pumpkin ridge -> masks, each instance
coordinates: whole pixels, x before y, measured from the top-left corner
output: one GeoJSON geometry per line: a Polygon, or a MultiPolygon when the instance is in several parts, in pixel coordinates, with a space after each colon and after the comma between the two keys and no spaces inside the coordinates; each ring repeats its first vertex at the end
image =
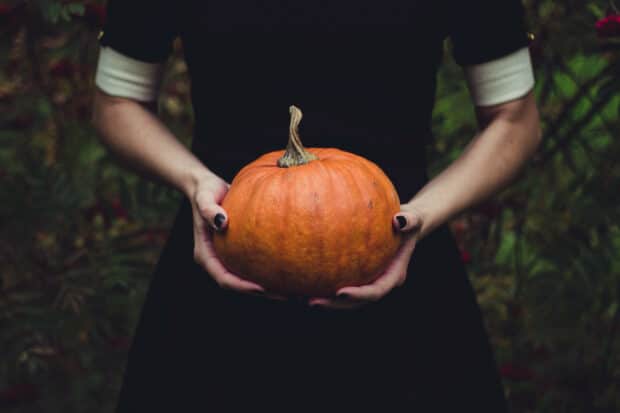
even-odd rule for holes
{"type": "MultiPolygon", "coordinates": [[[[289,286],[290,282],[287,269],[291,255],[288,250],[288,245],[292,238],[290,230],[292,221],[296,218],[293,214],[285,214],[277,217],[282,221],[278,222],[276,233],[280,234],[276,238],[276,251],[280,251],[283,257],[283,261],[273,274],[276,278],[279,285],[289,286]]],[[[292,169],[284,169],[280,168],[276,173],[278,177],[277,188],[283,188],[288,186],[287,180],[289,179],[286,174],[292,175],[300,171],[295,171],[292,169]]],[[[291,211],[294,204],[295,196],[291,191],[281,195],[280,199],[283,204],[279,211],[291,211]]]]}
{"type": "MultiPolygon", "coordinates": [[[[320,256],[321,262],[334,262],[334,258],[339,254],[343,254],[343,248],[332,248],[331,242],[325,242],[325,240],[340,240],[340,238],[337,229],[331,222],[333,218],[332,214],[323,212],[323,228],[319,228],[323,233],[320,256]]],[[[331,164],[335,163],[332,158],[324,157],[324,154],[321,154],[319,162],[316,162],[316,168],[321,169],[323,175],[328,181],[323,184],[321,190],[326,187],[329,188],[334,188],[334,172],[331,167],[327,167],[327,163],[331,164]]],[[[317,280],[317,284],[322,284],[328,280],[331,275],[323,271],[317,280]]],[[[331,200],[327,196],[323,196],[323,202],[327,205],[331,200]]],[[[324,204],[319,206],[324,209],[324,204]]],[[[325,182],[322,178],[320,182],[325,182]]],[[[332,269],[332,271],[337,271],[337,269],[332,269]]]]}
{"type": "MultiPolygon", "coordinates": [[[[389,198],[394,199],[394,193],[398,194],[397,193],[391,182],[387,181],[382,177],[381,181],[378,180],[378,176],[377,172],[383,172],[381,168],[375,163],[362,157],[363,161],[361,163],[364,169],[368,170],[368,176],[373,180],[377,180],[378,185],[381,189],[382,193],[382,199],[386,199],[386,203],[389,198]],[[386,187],[388,183],[391,188],[386,187]]],[[[399,206],[400,210],[400,200],[401,199],[397,198],[399,206]]]]}
{"type": "MultiPolygon", "coordinates": [[[[338,170],[338,174],[344,182],[344,184],[338,187],[349,188],[355,187],[357,193],[352,198],[357,199],[364,197],[355,177],[346,164],[346,160],[344,161],[334,162],[335,168],[333,168],[338,170]]],[[[359,241],[354,237],[357,235],[354,231],[347,234],[341,234],[341,239],[352,241],[344,244],[347,244],[346,253],[346,257],[349,262],[353,261],[357,254],[357,250],[349,248],[352,245],[358,245],[359,241]]],[[[359,228],[359,210],[355,209],[352,215],[352,221],[348,223],[350,228],[359,228]]],[[[356,263],[356,268],[349,271],[359,272],[360,267],[359,263],[359,259],[355,259],[356,263]]],[[[345,194],[345,196],[350,199],[352,196],[351,191],[345,194]]],[[[348,267],[345,262],[344,268],[348,267]]]]}
{"type": "MultiPolygon", "coordinates": [[[[244,181],[246,186],[250,186],[250,192],[245,196],[246,204],[244,210],[247,217],[243,217],[245,224],[242,228],[243,234],[256,234],[257,222],[260,216],[260,213],[261,197],[259,196],[261,188],[259,182],[264,182],[269,173],[265,173],[265,174],[253,177],[244,181]]],[[[243,255],[251,262],[257,260],[255,253],[254,237],[248,236],[247,235],[242,237],[243,241],[242,246],[243,255]]],[[[247,274],[238,274],[243,275],[247,274]]]]}
{"type": "Polygon", "coordinates": [[[302,175],[304,181],[300,180],[298,190],[303,191],[304,215],[308,214],[308,225],[301,227],[306,229],[305,235],[310,239],[313,233],[317,234],[315,243],[303,244],[307,251],[304,255],[305,265],[312,268],[311,273],[314,273],[312,277],[306,280],[310,288],[316,288],[321,285],[323,281],[322,277],[323,275],[320,266],[312,266],[312,262],[325,262],[320,259],[320,252],[317,244],[322,243],[323,239],[322,226],[323,228],[323,208],[316,200],[320,198],[318,190],[315,187],[315,182],[320,180],[315,179],[317,176],[317,165],[321,161],[316,161],[302,175]]]}
{"type": "MultiPolygon", "coordinates": [[[[363,207],[370,209],[367,215],[367,223],[365,227],[366,233],[365,231],[364,238],[366,243],[365,247],[371,249],[374,245],[375,224],[378,218],[383,217],[383,212],[380,208],[382,203],[374,200],[378,192],[374,186],[370,184],[370,188],[363,192],[368,196],[363,203],[364,203],[363,207]]],[[[361,266],[360,271],[363,271],[371,265],[371,254],[367,254],[363,256],[365,259],[361,266]]],[[[364,175],[365,182],[372,182],[373,177],[365,167],[358,171],[364,175]]]]}
{"type": "MultiPolygon", "coordinates": [[[[367,229],[369,236],[365,239],[369,240],[368,248],[377,248],[381,249],[385,245],[378,245],[374,242],[374,238],[382,236],[382,232],[387,232],[391,235],[393,232],[391,221],[391,216],[398,211],[391,211],[390,206],[392,202],[398,205],[398,210],[400,210],[400,202],[394,188],[390,192],[391,183],[385,174],[376,172],[382,172],[379,166],[366,158],[358,157],[359,161],[355,163],[351,162],[350,164],[355,166],[360,165],[359,172],[365,175],[361,182],[370,182],[374,181],[378,184],[372,186],[372,190],[380,201],[374,204],[375,208],[374,214],[370,214],[367,229]],[[377,218],[385,215],[388,219],[385,224],[379,222],[379,227],[372,228],[377,222],[377,218]],[[385,225],[389,225],[389,229],[385,229],[385,225]]],[[[376,266],[375,254],[365,254],[367,267],[376,266]]]]}
{"type": "MultiPolygon", "coordinates": [[[[370,228],[371,217],[367,215],[366,222],[359,222],[354,227],[359,229],[359,240],[354,243],[358,246],[358,249],[352,250],[352,258],[356,264],[355,272],[360,273],[363,266],[364,254],[360,254],[358,250],[362,242],[366,239],[365,232],[369,230],[370,228]]],[[[342,168],[350,177],[349,183],[352,183],[358,194],[355,199],[364,201],[365,193],[360,186],[358,172],[352,164],[348,160],[342,163],[342,168]]],[[[361,210],[363,207],[364,202],[360,202],[360,205],[355,205],[355,214],[356,220],[360,220],[362,217],[361,210]]]]}
{"type": "MultiPolygon", "coordinates": [[[[312,180],[314,188],[316,184],[316,191],[322,194],[321,198],[322,202],[318,207],[322,210],[322,217],[319,223],[320,239],[321,237],[321,247],[319,257],[321,263],[334,261],[330,257],[342,251],[337,244],[334,246],[334,240],[338,240],[338,228],[337,223],[333,222],[328,205],[333,205],[333,198],[325,188],[331,188],[333,184],[332,170],[326,167],[325,163],[330,161],[321,157],[314,167],[320,171],[315,173],[312,180]]],[[[331,272],[336,272],[340,269],[335,265],[322,271],[321,271],[315,284],[318,288],[331,278],[331,272]]]]}
{"type": "MultiPolygon", "coordinates": [[[[318,262],[327,262],[328,246],[325,239],[330,239],[327,233],[331,227],[329,214],[326,213],[323,203],[328,203],[330,199],[326,199],[324,188],[327,187],[331,188],[332,177],[329,169],[325,167],[323,159],[319,155],[319,161],[313,163],[318,171],[314,175],[320,174],[318,179],[310,179],[311,184],[315,193],[320,194],[318,200],[314,206],[315,211],[320,214],[320,218],[315,221],[316,231],[321,235],[317,237],[318,249],[317,247],[318,262]],[[327,178],[330,182],[326,185],[320,185],[316,182],[324,182],[327,178]]],[[[327,274],[323,271],[319,271],[319,274],[316,278],[314,288],[319,288],[328,281],[327,274]]]]}

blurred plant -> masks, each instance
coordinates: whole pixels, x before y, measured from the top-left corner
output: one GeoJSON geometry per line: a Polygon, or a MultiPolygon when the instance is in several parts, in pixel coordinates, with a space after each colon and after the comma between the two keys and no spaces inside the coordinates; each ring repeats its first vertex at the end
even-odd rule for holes
{"type": "MultiPolygon", "coordinates": [[[[605,9],[605,2],[556,2],[534,0],[526,2],[529,23],[537,32],[530,36],[530,51],[535,65],[537,101],[541,112],[544,142],[517,182],[493,199],[454,220],[451,226],[462,250],[472,252],[468,268],[487,320],[512,408],[517,412],[620,412],[620,362],[618,358],[620,313],[620,200],[616,186],[620,179],[620,142],[617,137],[620,126],[620,63],[617,38],[617,10],[605,9]]],[[[476,128],[473,111],[463,109],[461,116],[454,116],[456,107],[466,107],[468,97],[455,65],[445,65],[442,70],[434,119],[434,132],[441,137],[429,151],[433,159],[445,159],[433,164],[436,172],[458,155],[476,128]]]]}
{"type": "MultiPolygon", "coordinates": [[[[169,188],[143,180],[121,167],[99,142],[90,123],[94,70],[97,54],[97,36],[105,17],[105,7],[97,2],[40,1],[12,1],[0,6],[0,207],[0,408],[14,412],[49,411],[83,412],[110,411],[119,385],[127,351],[152,270],[179,201],[179,194],[169,188]]],[[[172,117],[164,104],[162,114],[178,135],[189,142],[191,115],[187,96],[165,92],[161,100],[176,99],[177,109],[172,117]]],[[[182,66],[172,65],[166,79],[166,89],[187,90],[187,77],[182,66]]],[[[177,46],[174,61],[178,61],[182,52],[177,46]]]]}

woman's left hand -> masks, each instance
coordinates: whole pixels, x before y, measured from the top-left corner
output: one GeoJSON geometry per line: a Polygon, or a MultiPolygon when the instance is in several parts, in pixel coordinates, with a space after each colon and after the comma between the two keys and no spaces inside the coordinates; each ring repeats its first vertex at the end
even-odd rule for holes
{"type": "Polygon", "coordinates": [[[419,215],[412,211],[408,205],[401,205],[401,211],[392,217],[392,224],[399,231],[404,233],[405,239],[393,260],[375,281],[367,285],[343,287],[336,292],[336,296],[332,298],[310,298],[308,304],[312,306],[340,309],[353,309],[362,305],[379,300],[386,295],[394,288],[403,284],[406,279],[409,262],[419,236],[422,221],[419,215]]]}

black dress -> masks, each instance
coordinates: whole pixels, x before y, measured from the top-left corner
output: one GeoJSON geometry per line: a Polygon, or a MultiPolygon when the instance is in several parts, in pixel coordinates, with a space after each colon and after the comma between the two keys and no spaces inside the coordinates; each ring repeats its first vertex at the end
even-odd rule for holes
{"type": "MultiPolygon", "coordinates": [[[[434,101],[436,72],[442,58],[444,41],[450,36],[456,61],[463,66],[499,58],[527,45],[521,0],[382,0],[285,1],[281,0],[222,0],[218,1],[110,0],[102,43],[138,60],[161,62],[170,54],[172,40],[180,35],[191,78],[191,90],[196,122],[192,151],[214,172],[230,183],[240,168],[267,151],[284,149],[288,137],[289,105],[294,104],[304,112],[299,131],[305,147],[336,147],[359,154],[377,163],[392,180],[404,204],[427,182],[425,146],[431,138],[430,121],[434,101]]],[[[410,261],[407,282],[379,301],[354,311],[313,309],[299,303],[272,301],[221,290],[193,259],[191,206],[183,201],[153,276],[128,359],[117,412],[337,411],[418,412],[468,411],[483,412],[506,412],[502,386],[481,314],[452,235],[445,224],[419,242],[410,261]]]]}

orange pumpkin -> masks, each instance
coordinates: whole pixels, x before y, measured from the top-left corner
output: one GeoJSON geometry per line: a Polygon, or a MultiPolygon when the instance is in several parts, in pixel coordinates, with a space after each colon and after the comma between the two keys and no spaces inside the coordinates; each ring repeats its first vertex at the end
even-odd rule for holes
{"type": "Polygon", "coordinates": [[[228,227],[224,232],[214,232],[214,247],[219,258],[229,270],[261,285],[270,291],[288,295],[317,296],[330,296],[343,286],[362,285],[374,281],[395,255],[403,239],[392,225],[392,216],[400,211],[400,200],[392,182],[376,164],[360,156],[334,148],[303,148],[298,133],[298,126],[303,114],[293,104],[289,109],[291,116],[289,140],[286,150],[267,153],[245,166],[234,178],[222,204],[228,215],[228,227]]]}

